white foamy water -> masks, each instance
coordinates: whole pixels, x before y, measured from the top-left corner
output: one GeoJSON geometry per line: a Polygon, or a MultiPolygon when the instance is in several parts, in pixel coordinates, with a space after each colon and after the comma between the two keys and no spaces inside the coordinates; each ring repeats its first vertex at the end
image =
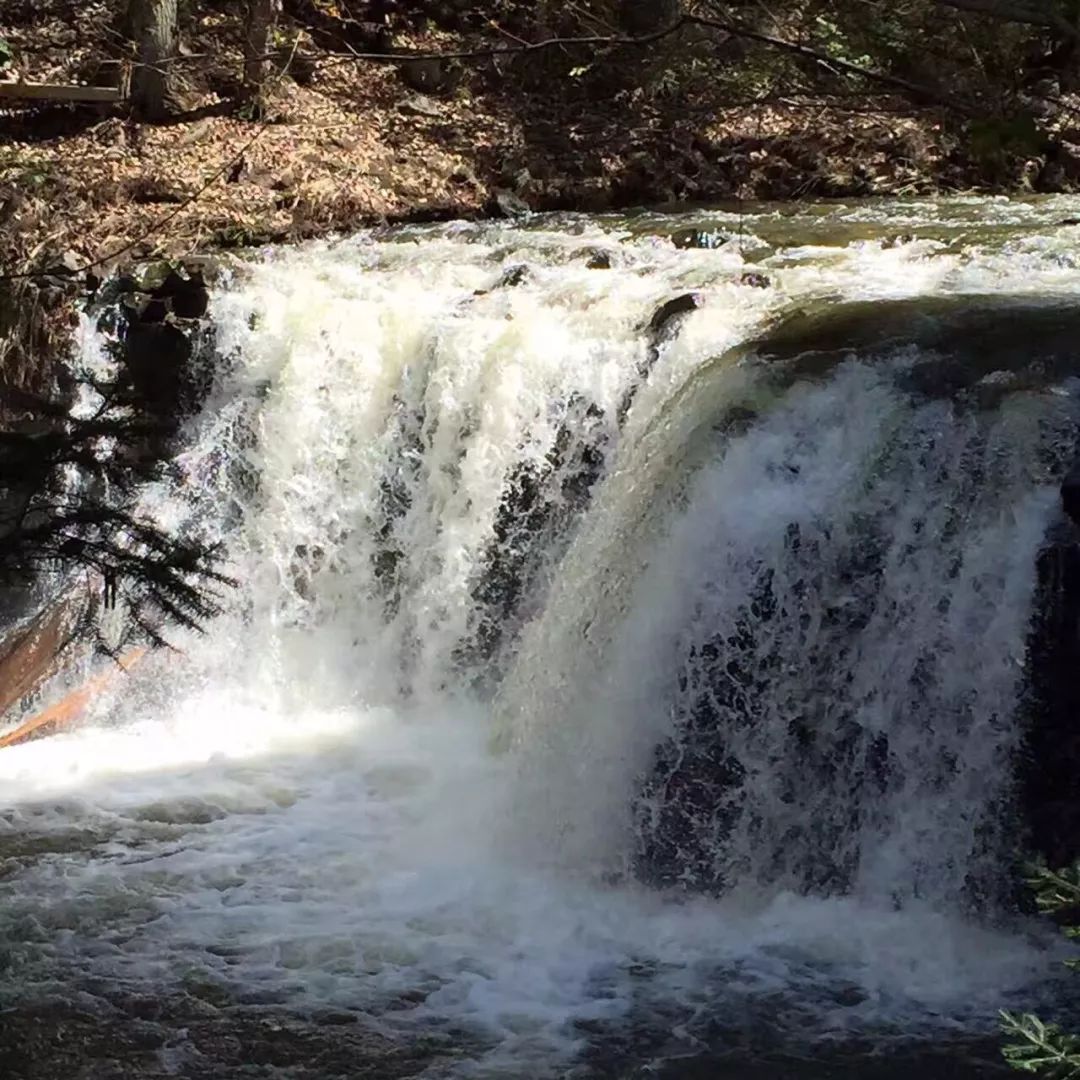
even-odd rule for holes
{"type": "MultiPolygon", "coordinates": [[[[800,377],[739,350],[790,311],[844,302],[985,294],[1068,299],[1077,289],[1067,239],[1043,228],[957,242],[954,226],[910,243],[777,241],[778,219],[763,214],[720,250],[679,251],[644,227],[565,226],[531,231],[457,226],[278,252],[246,266],[213,297],[221,377],[181,460],[187,484],[147,495],[159,514],[224,536],[239,586],[231,612],[115,682],[84,729],[1,753],[0,948],[15,998],[137,987],[235,1006],[351,1010],[378,1033],[405,1040],[438,1034],[458,1055],[426,1066],[431,1075],[566,1076],[599,1031],[675,1024],[667,1054],[692,1053],[751,1011],[797,1003],[784,1035],[803,1042],[868,1032],[983,1029],[998,1006],[1046,977],[1054,962],[1040,938],[989,900],[1017,833],[1009,802],[1035,555],[1054,512],[1054,463],[1076,432],[1071,394],[1054,382],[1017,392],[989,409],[910,389],[929,358],[903,349],[834,359],[800,377]],[[647,325],[662,302],[693,289],[702,301],[651,354],[647,325]],[[712,753],[714,789],[705,804],[685,791],[712,753]],[[738,662],[729,693],[717,676],[717,652],[738,662]],[[769,289],[739,283],[747,269],[770,275],[769,289]],[[588,270],[587,254],[608,251],[611,269],[588,270]],[[520,284],[498,283],[522,265],[520,284]]],[[[992,203],[982,224],[1017,223],[992,203]]]]}

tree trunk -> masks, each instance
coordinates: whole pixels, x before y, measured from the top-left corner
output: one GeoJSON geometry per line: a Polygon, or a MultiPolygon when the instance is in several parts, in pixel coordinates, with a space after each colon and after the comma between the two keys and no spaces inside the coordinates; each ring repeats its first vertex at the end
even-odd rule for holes
{"type": "Polygon", "coordinates": [[[177,0],[130,0],[128,11],[129,28],[137,48],[136,63],[131,82],[131,96],[136,112],[148,120],[159,120],[167,115],[174,101],[174,67],[172,62],[177,52],[177,0]]]}
{"type": "Polygon", "coordinates": [[[269,65],[268,59],[272,49],[272,35],[281,5],[281,0],[248,0],[248,15],[244,46],[245,58],[243,86],[244,101],[253,105],[261,112],[264,102],[264,96],[269,65]]]}

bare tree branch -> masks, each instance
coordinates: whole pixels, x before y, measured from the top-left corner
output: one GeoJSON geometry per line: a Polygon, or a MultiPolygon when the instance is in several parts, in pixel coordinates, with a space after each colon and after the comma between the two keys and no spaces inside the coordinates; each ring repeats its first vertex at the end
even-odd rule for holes
{"type": "Polygon", "coordinates": [[[354,52],[331,55],[320,67],[351,61],[368,61],[378,63],[400,64],[413,60],[473,60],[488,59],[506,55],[532,54],[550,49],[571,47],[642,46],[654,43],[676,33],[694,20],[688,15],[658,31],[644,36],[590,35],[578,37],[555,36],[538,41],[444,52],[408,49],[391,52],[354,52]]]}
{"type": "Polygon", "coordinates": [[[729,21],[698,16],[685,16],[680,22],[721,31],[732,36],[761,43],[776,49],[811,60],[818,64],[850,74],[930,100],[966,115],[974,115],[976,111],[971,104],[930,86],[840,59],[805,45],[772,35],[763,33],[729,21]]]}

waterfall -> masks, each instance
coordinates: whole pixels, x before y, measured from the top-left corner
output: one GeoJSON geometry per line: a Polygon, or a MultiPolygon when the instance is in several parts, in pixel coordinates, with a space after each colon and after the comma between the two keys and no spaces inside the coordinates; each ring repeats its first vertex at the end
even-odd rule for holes
{"type": "MultiPolygon", "coordinates": [[[[189,421],[176,475],[145,495],[150,511],[220,536],[239,585],[230,611],[111,690],[83,730],[0,754],[6,792],[0,830],[50,839],[0,882],[0,957],[16,967],[21,993],[56,985],[117,1004],[109,989],[139,987],[236,1006],[350,1010],[386,1038],[434,1037],[461,1045],[449,1075],[556,1075],[617,1025],[674,1023],[673,1058],[715,1041],[776,996],[799,1005],[784,1037],[812,1040],[865,1031],[983,1030],[998,1006],[1047,976],[1048,954],[1012,910],[1014,860],[1027,842],[1017,787],[1038,556],[1059,513],[1056,488],[1080,438],[1075,269],[1034,208],[1003,240],[963,243],[949,223],[911,243],[795,241],[771,212],[741,224],[739,243],[682,251],[664,238],[671,222],[546,222],[534,228],[462,225],[379,233],[266,254],[237,266],[211,299],[217,379],[203,410],[189,421]],[[656,321],[664,304],[693,292],[674,319],[656,321]]],[[[86,324],[84,349],[97,355],[98,330],[86,324]]]]}

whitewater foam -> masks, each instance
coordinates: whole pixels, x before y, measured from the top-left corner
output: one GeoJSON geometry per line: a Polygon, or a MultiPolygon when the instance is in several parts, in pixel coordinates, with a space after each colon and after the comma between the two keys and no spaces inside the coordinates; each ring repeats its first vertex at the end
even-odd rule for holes
{"type": "Polygon", "coordinates": [[[911,356],[853,358],[793,388],[740,348],[786,313],[836,302],[948,294],[1075,295],[1064,242],[1053,236],[958,245],[954,235],[902,243],[775,243],[779,218],[765,213],[719,251],[680,251],[642,228],[460,226],[302,247],[250,262],[212,300],[222,375],[177,464],[184,483],[148,493],[148,507],[226,538],[239,588],[234,611],[116,682],[85,729],[0,753],[0,845],[14,869],[0,880],[0,941],[18,956],[9,996],[142,986],[234,1007],[342,1008],[400,1039],[439,1033],[460,1051],[459,1074],[555,1076],[603,1029],[667,1024],[675,1057],[737,1030],[749,1002],[782,1010],[791,1040],[985,1027],[999,1005],[1047,976],[1053,958],[1027,926],[967,912],[964,880],[1000,856],[1001,844],[981,842],[1001,825],[1017,731],[1012,720],[1037,549],[1053,508],[1052,473],[1012,449],[1037,443],[1053,455],[1075,425],[1069,395],[1017,393],[990,420],[941,400],[914,402],[902,379],[911,356]],[[698,656],[713,637],[735,636],[766,565],[788,613],[757,625],[754,663],[776,667],[755,728],[726,730],[744,773],[741,821],[708,824],[727,893],[718,899],[634,880],[643,793],[659,746],[678,735],[698,656]],[[784,733],[800,693],[838,727],[842,703],[868,733],[887,731],[903,767],[878,795],[831,780],[781,792],[799,763],[784,733]],[[823,798],[858,819],[831,843],[862,853],[844,888],[808,888],[796,853],[817,851],[799,822],[829,817],[823,798]],[[617,412],[648,356],[644,330],[660,303],[692,288],[704,301],[664,344],[622,427],[617,412]],[[852,576],[842,565],[869,517],[888,525],[875,577],[852,576]],[[927,700],[907,709],[918,633],[946,657],[927,700]],[[828,605],[868,604],[860,637],[842,640],[828,605]],[[495,653],[474,647],[479,625],[494,612],[506,625],[495,653]],[[815,664],[795,671],[800,656],[834,647],[851,679],[815,664]],[[588,270],[580,252],[598,247],[612,253],[611,270],[588,270]],[[494,566],[514,581],[500,592],[480,588],[494,566]],[[505,546],[537,536],[543,546],[507,560],[505,546]],[[739,284],[745,270],[769,274],[770,289],[739,284]],[[967,763],[943,777],[933,771],[942,754],[967,763]],[[497,284],[516,265],[527,268],[515,286],[497,284]]]}

